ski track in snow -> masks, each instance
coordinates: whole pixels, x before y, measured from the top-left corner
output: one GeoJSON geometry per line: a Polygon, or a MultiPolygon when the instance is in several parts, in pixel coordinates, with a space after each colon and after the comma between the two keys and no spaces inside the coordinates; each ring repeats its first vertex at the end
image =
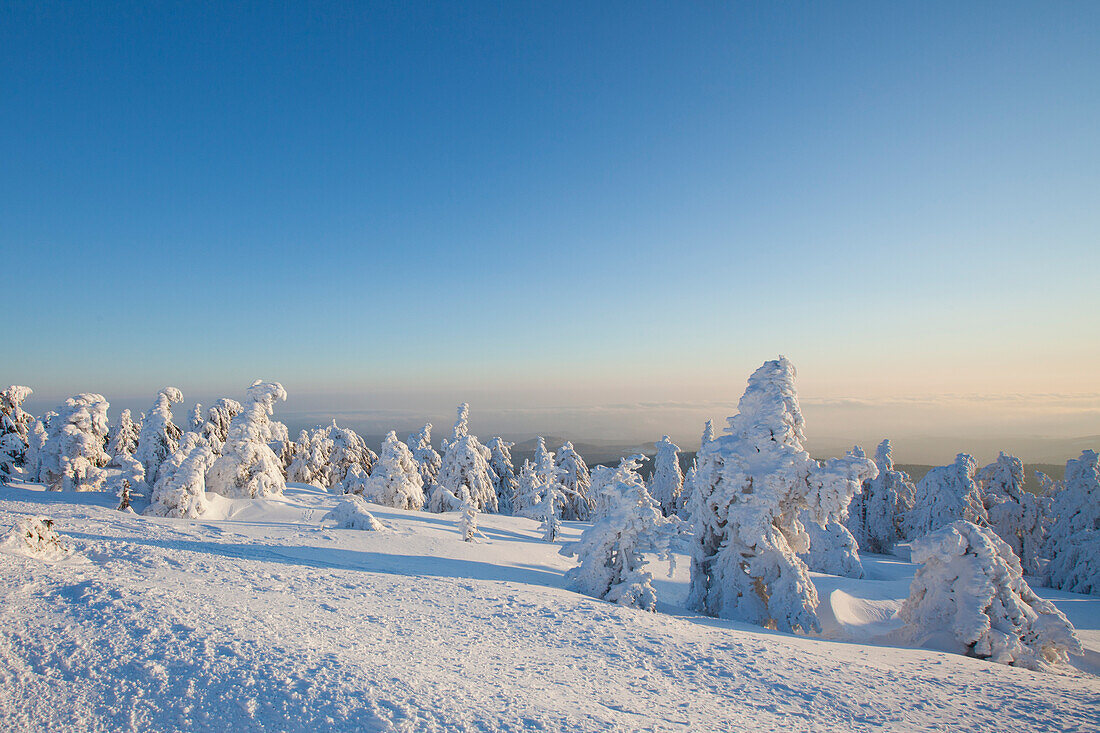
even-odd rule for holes
{"type": "MultiPolygon", "coordinates": [[[[462,543],[457,516],[371,508],[388,529],[383,532],[325,529],[316,523],[339,497],[292,485],[283,500],[215,502],[224,519],[193,522],[119,514],[103,494],[56,494],[23,487],[0,488],[0,529],[6,530],[21,516],[46,513],[78,552],[56,564],[17,555],[0,555],[0,728],[7,731],[314,730],[410,731],[859,730],[1087,731],[1100,729],[1100,679],[1086,672],[1040,673],[933,651],[804,638],[698,616],[679,606],[687,571],[685,560],[670,581],[654,566],[662,614],[623,609],[564,589],[562,574],[572,563],[557,554],[560,543],[542,544],[532,520],[492,515],[479,517],[488,543],[462,543]]],[[[906,590],[914,566],[869,555],[870,582],[817,576],[826,628],[849,634],[865,615],[875,634],[889,628],[889,608],[906,590]]],[[[1100,650],[1100,598],[1051,594],[1081,628],[1089,660],[1100,650]]],[[[566,522],[565,541],[576,538],[584,525],[566,522]]]]}

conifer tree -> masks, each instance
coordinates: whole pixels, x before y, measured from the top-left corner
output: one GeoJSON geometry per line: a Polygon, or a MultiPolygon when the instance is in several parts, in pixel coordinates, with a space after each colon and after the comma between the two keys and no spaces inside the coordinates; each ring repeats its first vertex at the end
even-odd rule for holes
{"type": "Polygon", "coordinates": [[[172,404],[182,402],[183,398],[181,391],[174,387],[166,387],[158,392],[156,400],[144,419],[140,434],[136,451],[133,456],[143,464],[147,482],[154,484],[160,464],[178,448],[178,443],[183,431],[173,423],[172,404]]]}
{"type": "Polygon", "coordinates": [[[221,454],[209,469],[206,476],[207,490],[232,498],[264,497],[282,494],[285,489],[285,480],[281,462],[270,446],[273,431],[270,420],[276,401],[286,401],[286,391],[279,383],[256,380],[248,390],[245,409],[232,420],[221,454]]]}
{"type": "Polygon", "coordinates": [[[679,463],[679,446],[673,443],[667,434],[661,440],[656,443],[656,455],[654,459],[654,466],[649,483],[650,493],[659,504],[662,512],[666,517],[675,514],[683,487],[683,476],[679,463]]]}

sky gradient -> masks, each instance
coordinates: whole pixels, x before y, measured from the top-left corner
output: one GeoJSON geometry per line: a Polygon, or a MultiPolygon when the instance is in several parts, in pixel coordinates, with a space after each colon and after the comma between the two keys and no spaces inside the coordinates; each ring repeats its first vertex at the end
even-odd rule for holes
{"type": "Polygon", "coordinates": [[[0,379],[33,387],[39,409],[80,390],[102,392],[115,404],[146,405],[155,389],[170,383],[199,399],[239,394],[257,376],[283,382],[290,412],[372,410],[409,420],[446,413],[462,398],[501,418],[484,429],[642,437],[651,429],[688,439],[704,416],[723,418],[757,364],[782,352],[797,365],[806,409],[821,431],[840,436],[1029,434],[1074,436],[1100,434],[1100,4],[1090,3],[693,3],[272,4],[13,2],[0,5],[0,238],[7,277],[0,379]]]}

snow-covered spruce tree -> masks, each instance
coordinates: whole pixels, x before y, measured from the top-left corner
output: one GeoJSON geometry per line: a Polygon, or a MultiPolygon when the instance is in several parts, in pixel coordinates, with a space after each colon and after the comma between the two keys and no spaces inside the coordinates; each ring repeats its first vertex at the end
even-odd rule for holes
{"type": "Polygon", "coordinates": [[[479,511],[494,512],[498,510],[497,496],[492,479],[492,471],[488,462],[491,457],[491,452],[479,442],[476,436],[470,435],[468,431],[468,404],[464,403],[458,407],[458,416],[451,439],[447,441],[437,482],[429,501],[428,510],[438,512],[459,510],[461,506],[461,487],[466,486],[479,511]]]}
{"type": "Polygon", "coordinates": [[[639,463],[633,458],[625,458],[607,481],[601,481],[598,500],[607,508],[597,521],[584,531],[579,540],[562,548],[561,554],[578,558],[580,564],[565,574],[570,586],[579,592],[625,606],[635,607],[651,611],[655,610],[657,599],[644,553],[655,553],[660,559],[671,560],[670,542],[677,533],[680,521],[664,517],[655,500],[649,495],[644,482],[638,474],[639,463]]]}
{"type": "Polygon", "coordinates": [[[989,518],[990,526],[1002,540],[1006,542],[1018,558],[1025,574],[1035,576],[1040,574],[1042,567],[1042,550],[1045,543],[1051,500],[1046,497],[1037,496],[1025,490],[1024,466],[1020,460],[1001,451],[997,461],[983,468],[976,476],[981,490],[983,503],[989,518]]]}
{"type": "Polygon", "coordinates": [[[479,512],[476,505],[471,498],[467,486],[463,485],[461,489],[461,494],[459,498],[461,506],[459,528],[465,542],[470,542],[486,538],[478,529],[477,517],[479,512]]]}
{"type": "Polygon", "coordinates": [[[101,394],[84,393],[67,399],[55,418],[51,419],[46,442],[42,452],[41,479],[46,482],[51,490],[84,491],[101,490],[105,477],[102,468],[107,465],[109,458],[104,449],[108,426],[107,411],[109,404],[101,394]]]}
{"type": "Polygon", "coordinates": [[[989,523],[981,497],[981,493],[975,480],[977,464],[974,458],[968,454],[960,453],[952,464],[931,469],[916,486],[914,507],[903,519],[908,539],[916,539],[958,520],[970,521],[987,527],[989,523]]]}
{"type": "Polygon", "coordinates": [[[145,496],[148,488],[145,482],[144,466],[128,452],[122,450],[112,457],[105,470],[105,489],[118,495],[125,487],[131,500],[138,496],[145,496]]]}
{"type": "Polygon", "coordinates": [[[421,510],[425,503],[425,499],[419,467],[406,445],[397,438],[395,431],[390,431],[384,441],[381,456],[374,464],[373,469],[365,482],[360,483],[361,468],[356,466],[359,471],[352,484],[347,487],[350,491],[340,488],[346,493],[360,493],[368,501],[388,507],[410,510],[421,510]]]}
{"type": "Polygon", "coordinates": [[[188,425],[188,430],[192,432],[201,432],[202,427],[205,423],[205,419],[203,415],[203,407],[201,403],[196,403],[191,414],[188,425]]]}
{"type": "Polygon", "coordinates": [[[692,543],[691,581],[687,600],[689,607],[712,616],[740,620],[785,631],[820,631],[816,610],[818,597],[806,566],[796,553],[808,550],[809,540],[797,515],[806,507],[811,475],[817,465],[803,447],[804,425],[794,384],[795,369],[786,358],[765,362],[748,380],[748,386],[739,403],[739,414],[728,419],[727,434],[710,441],[700,452],[692,514],[695,533],[692,543]]]}
{"type": "Polygon", "coordinates": [[[1067,461],[1062,488],[1054,497],[1052,513],[1054,520],[1051,526],[1045,554],[1050,558],[1047,573],[1052,587],[1071,592],[1100,595],[1100,458],[1094,450],[1084,450],[1079,458],[1067,461]]]}
{"type": "MultiPolygon", "coordinates": [[[[677,515],[690,524],[691,520],[693,498],[695,491],[695,480],[698,470],[698,456],[685,474],[682,489],[678,500],[677,515]]],[[[706,420],[700,443],[700,450],[715,438],[715,433],[712,420],[706,420]]]]}
{"type": "Polygon", "coordinates": [[[25,479],[29,481],[43,481],[42,470],[47,451],[46,446],[49,435],[48,426],[58,417],[58,413],[54,411],[48,411],[41,419],[35,420],[30,430],[28,445],[24,454],[24,461],[23,470],[25,479]]]}
{"type": "Polygon", "coordinates": [[[1048,601],[1037,596],[1024,580],[1019,562],[1009,547],[992,530],[964,521],[956,521],[912,543],[912,561],[922,564],[912,581],[909,598],[903,603],[898,616],[907,624],[906,632],[912,642],[940,647],[954,643],[962,653],[1000,663],[1040,669],[1067,662],[1069,654],[1083,653],[1072,626],[1061,611],[1048,601]]]}
{"type": "MultiPolygon", "coordinates": [[[[302,430],[293,447],[291,460],[287,468],[287,480],[290,482],[311,485],[322,489],[328,488],[326,484],[328,458],[332,451],[332,444],[327,435],[327,430],[318,428],[312,431],[302,430]]],[[[353,471],[347,471],[345,478],[353,471]]],[[[358,474],[363,472],[356,467],[358,474]]]]}
{"type": "Polygon", "coordinates": [[[904,539],[903,521],[908,512],[912,511],[915,495],[915,487],[906,473],[894,468],[891,442],[886,438],[879,445],[874,456],[879,475],[864,482],[863,492],[855,497],[849,508],[849,517],[846,524],[862,550],[877,553],[890,553],[895,545],[904,539]]]}
{"type": "Polygon", "coordinates": [[[518,484],[510,451],[514,443],[506,441],[499,437],[493,437],[486,446],[490,451],[491,456],[489,461],[498,501],[498,507],[501,514],[511,514],[514,510],[513,504],[518,484]]]}
{"type": "Polygon", "coordinates": [[[156,400],[151,408],[146,414],[140,434],[136,451],[134,457],[144,465],[146,480],[152,485],[155,481],[160,464],[178,448],[178,443],[183,431],[173,423],[172,404],[182,402],[183,398],[181,391],[174,387],[166,387],[158,393],[156,400]]]}
{"type": "Polygon", "coordinates": [[[587,464],[571,443],[567,440],[557,453],[554,460],[558,471],[559,478],[564,490],[564,505],[562,509],[562,519],[570,521],[586,521],[590,518],[594,502],[590,496],[591,484],[591,476],[587,464]]]}
{"type": "Polygon", "coordinates": [[[139,440],[141,426],[134,422],[130,410],[126,409],[121,412],[118,423],[110,428],[107,451],[112,457],[123,451],[132,456],[136,451],[139,440]]]}
{"type": "Polygon", "coordinates": [[[158,477],[152,489],[151,502],[145,515],[185,518],[197,518],[202,516],[210,506],[205,496],[207,472],[217,459],[212,450],[198,432],[188,432],[182,438],[176,452],[162,463],[158,477]]]}
{"type": "Polygon", "coordinates": [[[675,514],[683,487],[683,476],[679,463],[679,446],[673,443],[667,434],[655,444],[656,450],[653,471],[650,477],[649,485],[650,493],[658,502],[664,515],[671,516],[675,514]]]}
{"type": "Polygon", "coordinates": [[[286,399],[286,392],[281,384],[256,380],[247,392],[247,400],[244,410],[233,419],[221,454],[206,473],[207,490],[232,498],[263,497],[282,494],[286,487],[281,462],[269,444],[272,433],[270,418],[276,401],[286,399]]]}
{"type": "Polygon", "coordinates": [[[364,473],[371,474],[378,457],[366,444],[363,438],[352,429],[339,427],[334,420],[332,424],[326,428],[326,437],[331,449],[327,458],[324,481],[326,486],[332,491],[336,491],[352,466],[356,466],[364,473]]]}
{"type": "Polygon", "coordinates": [[[13,385],[0,392],[0,475],[12,476],[17,473],[17,467],[24,467],[26,450],[30,439],[30,433],[35,418],[22,409],[22,404],[32,391],[29,387],[13,385]]]}
{"type": "Polygon", "coordinates": [[[811,489],[807,497],[809,507],[803,512],[802,519],[809,537],[809,550],[799,555],[812,571],[859,579],[865,575],[858,553],[858,545],[845,525],[849,503],[862,489],[863,482],[876,477],[878,473],[876,464],[867,458],[860,446],[855,446],[845,457],[828,459],[815,467],[809,478],[811,489]]]}
{"type": "Polygon", "coordinates": [[[221,398],[208,408],[206,420],[199,431],[216,455],[220,455],[222,447],[228,438],[229,428],[233,419],[243,411],[243,406],[235,400],[225,398],[221,398]]]}
{"type": "Polygon", "coordinates": [[[560,531],[561,521],[561,510],[565,503],[565,494],[560,472],[554,460],[554,454],[546,449],[545,440],[540,436],[537,443],[534,459],[531,463],[526,462],[520,478],[520,495],[523,515],[540,521],[540,528],[543,532],[543,540],[550,542],[555,541],[560,531]]]}
{"type": "Polygon", "coordinates": [[[429,492],[436,482],[442,463],[442,459],[439,453],[432,447],[431,440],[432,423],[425,424],[419,432],[410,435],[407,444],[418,463],[425,492],[429,492]]]}
{"type": "Polygon", "coordinates": [[[534,509],[538,506],[541,499],[541,483],[533,465],[530,461],[525,459],[517,478],[517,488],[513,503],[513,515],[531,517],[534,509]]]}

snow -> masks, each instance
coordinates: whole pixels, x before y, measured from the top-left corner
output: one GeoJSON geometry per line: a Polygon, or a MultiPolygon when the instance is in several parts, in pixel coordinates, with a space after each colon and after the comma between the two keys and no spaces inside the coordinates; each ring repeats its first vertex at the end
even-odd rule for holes
{"type": "Polygon", "coordinates": [[[512,730],[822,730],[991,731],[1097,730],[1100,689],[1100,597],[1036,589],[1059,607],[1076,627],[1086,652],[1060,673],[1035,672],[939,651],[901,647],[889,638],[901,625],[893,615],[907,594],[916,566],[891,556],[862,555],[865,580],[811,574],[819,592],[822,639],[796,636],[686,611],[688,564],[682,555],[671,578],[666,561],[651,561],[658,613],[625,608],[569,591],[563,574],[576,563],[558,554],[561,543],[576,541],[588,523],[564,522],[559,543],[542,543],[535,520],[492,514],[478,516],[484,542],[463,543],[459,513],[410,512],[368,504],[387,532],[326,528],[321,519],[344,498],[313,487],[290,484],[281,497],[231,498],[207,493],[212,506],[201,520],[148,517],[115,511],[116,498],[104,492],[47,492],[38,486],[0,487],[0,533],[24,519],[47,515],[75,555],[55,562],[3,551],[0,564],[0,730],[360,730],[377,731],[512,730]]]}

